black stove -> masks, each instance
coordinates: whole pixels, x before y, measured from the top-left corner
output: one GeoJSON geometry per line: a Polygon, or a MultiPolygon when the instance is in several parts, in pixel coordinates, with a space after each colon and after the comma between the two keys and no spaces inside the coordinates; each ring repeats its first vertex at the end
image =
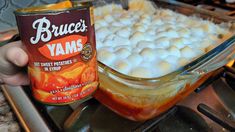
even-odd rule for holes
{"type": "Polygon", "coordinates": [[[235,77],[235,68],[224,66],[214,72],[212,76],[208,80],[195,90],[191,95],[163,114],[153,119],[143,122],[133,122],[118,115],[107,108],[94,99],[91,99],[81,104],[73,104],[62,106],[53,106],[43,105],[33,100],[31,96],[29,88],[23,88],[24,92],[29,98],[46,125],[47,129],[51,131],[85,132],[89,131],[100,132],[121,132],[119,131],[127,132],[131,131],[136,132],[156,132],[219,132],[217,131],[231,132],[235,131],[235,91],[234,87],[235,77]]]}

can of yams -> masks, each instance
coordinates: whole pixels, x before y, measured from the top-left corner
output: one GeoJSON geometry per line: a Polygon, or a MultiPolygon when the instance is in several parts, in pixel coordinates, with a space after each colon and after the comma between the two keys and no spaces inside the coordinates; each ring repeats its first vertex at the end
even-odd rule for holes
{"type": "Polygon", "coordinates": [[[98,82],[95,39],[93,15],[93,8],[91,2],[79,2],[66,1],[55,4],[51,4],[43,6],[25,8],[16,10],[15,13],[18,28],[21,39],[26,48],[29,57],[28,72],[30,78],[33,97],[38,101],[47,104],[58,105],[71,103],[75,101],[87,99],[97,88],[98,82]]]}

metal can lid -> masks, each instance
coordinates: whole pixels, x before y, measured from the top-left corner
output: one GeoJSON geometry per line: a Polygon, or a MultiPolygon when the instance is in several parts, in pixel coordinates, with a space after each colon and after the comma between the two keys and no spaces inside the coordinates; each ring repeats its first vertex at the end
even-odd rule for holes
{"type": "Polygon", "coordinates": [[[49,4],[40,6],[29,7],[25,8],[20,8],[15,11],[15,15],[23,15],[38,14],[51,13],[55,13],[62,12],[75,9],[84,8],[92,6],[92,1],[94,0],[80,0],[82,1],[74,0],[67,0],[65,1],[53,4],[49,4]]]}

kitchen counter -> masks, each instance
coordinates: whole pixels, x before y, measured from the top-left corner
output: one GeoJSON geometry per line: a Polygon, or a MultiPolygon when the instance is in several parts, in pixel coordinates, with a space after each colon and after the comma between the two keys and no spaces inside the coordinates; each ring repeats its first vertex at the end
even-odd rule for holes
{"type": "Polygon", "coordinates": [[[13,112],[4,95],[1,89],[0,90],[0,132],[20,132],[21,130],[20,125],[16,118],[16,117],[13,112]]]}

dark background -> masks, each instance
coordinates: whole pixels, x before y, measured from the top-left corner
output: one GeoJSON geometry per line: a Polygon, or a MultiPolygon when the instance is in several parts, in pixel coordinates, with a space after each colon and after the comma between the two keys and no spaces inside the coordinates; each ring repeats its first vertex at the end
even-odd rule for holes
{"type": "Polygon", "coordinates": [[[13,12],[18,8],[22,8],[32,6],[41,5],[45,4],[54,3],[63,0],[0,0],[0,31],[6,30],[10,28],[14,28],[16,24],[15,17],[13,12]]]}

